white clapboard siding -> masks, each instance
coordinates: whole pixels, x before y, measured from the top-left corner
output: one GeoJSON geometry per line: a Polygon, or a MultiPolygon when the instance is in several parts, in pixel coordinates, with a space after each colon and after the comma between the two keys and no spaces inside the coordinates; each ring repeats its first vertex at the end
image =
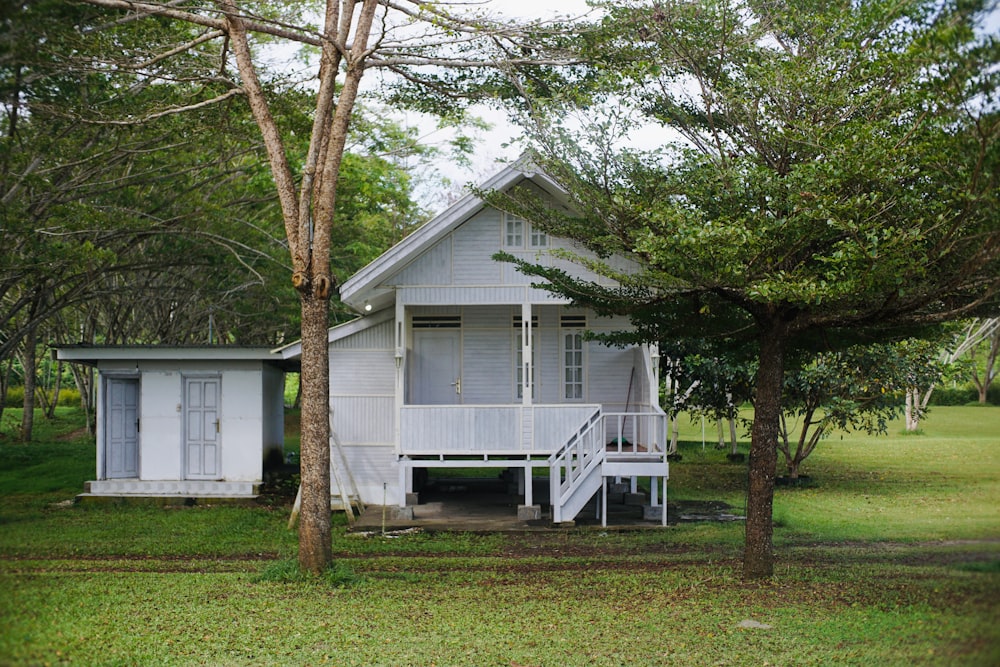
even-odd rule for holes
{"type": "MultiPolygon", "coordinates": [[[[353,446],[343,442],[342,451],[347,461],[347,465],[357,485],[361,499],[365,504],[374,505],[393,504],[397,502],[400,495],[399,488],[399,472],[395,450],[391,445],[379,446],[353,446]]],[[[335,478],[331,473],[331,497],[340,498],[340,491],[335,478]]],[[[342,472],[344,483],[349,486],[348,476],[342,472]]],[[[348,494],[353,492],[348,488],[348,494]]]]}
{"type": "Polygon", "coordinates": [[[481,329],[512,330],[513,316],[521,313],[520,306],[486,306],[465,306],[462,310],[463,326],[468,329],[481,329]]]}
{"type": "MultiPolygon", "coordinates": [[[[587,356],[588,364],[587,375],[588,401],[603,403],[625,403],[627,398],[633,357],[632,351],[628,349],[623,350],[603,345],[595,341],[588,343],[587,356]]],[[[637,378],[632,376],[632,397],[636,397],[637,378]]]]}
{"type": "Polygon", "coordinates": [[[452,237],[448,235],[428,249],[403,269],[386,281],[386,285],[450,285],[453,279],[452,272],[452,237]]]}
{"type": "Polygon", "coordinates": [[[395,363],[393,350],[332,350],[330,356],[330,395],[360,395],[394,393],[395,381],[395,363]]]}
{"type": "Polygon", "coordinates": [[[458,227],[452,234],[452,246],[454,271],[453,284],[460,285],[489,285],[502,284],[501,264],[492,260],[492,255],[501,250],[500,224],[501,214],[496,210],[488,207],[458,227]]]}
{"type": "Polygon", "coordinates": [[[393,416],[395,401],[393,394],[382,396],[331,396],[331,408],[333,412],[333,427],[342,443],[359,445],[382,444],[392,444],[394,439],[394,421],[393,416]]]}
{"type": "Polygon", "coordinates": [[[462,401],[466,404],[501,403],[513,401],[513,336],[512,327],[504,329],[477,329],[469,327],[464,329],[462,347],[463,352],[462,371],[462,401]]]}
{"type": "Polygon", "coordinates": [[[561,360],[558,330],[547,325],[550,318],[543,317],[547,309],[555,312],[556,308],[542,309],[541,318],[544,328],[535,329],[534,343],[537,349],[535,353],[535,379],[536,383],[535,400],[539,403],[559,403],[562,399],[563,385],[561,379],[561,360]]]}
{"type": "Polygon", "coordinates": [[[333,341],[330,346],[332,350],[392,350],[394,345],[393,332],[393,323],[391,319],[372,326],[362,329],[352,334],[333,341]]]}

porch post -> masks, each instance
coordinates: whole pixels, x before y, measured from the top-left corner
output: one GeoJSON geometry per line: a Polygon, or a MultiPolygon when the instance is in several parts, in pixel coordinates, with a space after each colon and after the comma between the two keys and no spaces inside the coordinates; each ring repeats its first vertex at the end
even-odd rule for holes
{"type": "Polygon", "coordinates": [[[660,357],[658,345],[654,343],[648,345],[648,352],[650,360],[651,371],[650,378],[650,402],[658,406],[659,400],[660,369],[659,366],[660,357]]]}
{"type": "Polygon", "coordinates": [[[518,506],[518,519],[523,520],[537,520],[541,518],[541,506],[533,504],[531,454],[535,447],[534,436],[534,419],[532,403],[533,383],[532,361],[533,355],[532,308],[529,298],[528,288],[526,287],[521,307],[522,375],[521,445],[522,451],[529,452],[523,468],[522,478],[524,485],[525,504],[518,506]]]}
{"type": "Polygon", "coordinates": [[[401,431],[401,413],[404,402],[406,355],[405,305],[401,301],[399,291],[397,291],[395,301],[394,335],[395,347],[394,355],[396,370],[394,404],[394,441],[397,455],[402,454],[401,431]]]}
{"type": "Polygon", "coordinates": [[[522,405],[529,408],[532,404],[532,391],[533,387],[532,368],[533,333],[532,328],[532,305],[527,299],[521,304],[522,348],[522,405]]]}

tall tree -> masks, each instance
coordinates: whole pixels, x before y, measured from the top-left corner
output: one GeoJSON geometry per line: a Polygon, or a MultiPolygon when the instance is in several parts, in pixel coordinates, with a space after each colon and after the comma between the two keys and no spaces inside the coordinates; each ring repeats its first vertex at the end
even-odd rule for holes
{"type": "MultiPolygon", "coordinates": [[[[206,92],[199,98],[161,112],[172,113],[240,95],[248,104],[263,139],[280,208],[290,257],[292,282],[298,293],[301,315],[302,352],[301,439],[302,495],[299,536],[299,565],[315,572],[331,562],[329,430],[329,367],[327,341],[330,299],[336,292],[336,278],[331,268],[331,242],[336,233],[335,216],[339,181],[348,134],[365,71],[376,66],[397,73],[409,82],[421,81],[420,67],[441,73],[441,68],[460,67],[479,73],[503,59],[513,68],[529,59],[506,59],[507,52],[532,53],[531,65],[540,58],[538,48],[520,26],[481,15],[458,16],[449,12],[449,3],[428,3],[421,0],[326,0],[317,28],[299,3],[243,3],[233,0],[178,3],[116,0],[82,0],[91,5],[121,10],[120,22],[176,20],[195,28],[190,39],[156,53],[131,53],[125,66],[147,72],[151,80],[175,80],[177,72],[169,72],[171,61],[194,53],[217,55],[219,68],[213,78],[203,80],[206,92]],[[308,148],[298,170],[289,154],[289,136],[273,113],[289,83],[267,67],[268,58],[260,50],[278,41],[315,48],[315,100],[308,148]]],[[[426,80],[442,95],[456,89],[453,83],[432,75],[426,80]]],[[[456,114],[456,97],[451,97],[446,113],[456,114]]],[[[471,81],[460,77],[457,83],[467,90],[471,81]]]]}
{"type": "Polygon", "coordinates": [[[985,319],[980,325],[979,329],[982,333],[979,344],[968,348],[970,373],[978,394],[978,403],[986,404],[989,390],[1000,371],[997,362],[1000,355],[1000,318],[994,318],[985,319]],[[976,355],[981,351],[984,356],[980,358],[976,355]]]}
{"type": "Polygon", "coordinates": [[[629,313],[643,340],[668,340],[693,334],[732,347],[749,346],[757,357],[743,572],[750,579],[773,575],[772,509],[784,374],[805,352],[840,349],[860,341],[891,341],[931,323],[972,315],[996,305],[1000,288],[1000,150],[998,146],[998,39],[982,33],[984,3],[929,0],[876,0],[861,3],[706,0],[627,1],[603,4],[606,18],[584,34],[583,53],[594,63],[615,108],[631,105],[649,124],[663,126],[671,149],[655,155],[622,148],[612,114],[592,103],[586,115],[605,119],[592,137],[540,119],[548,100],[533,103],[539,166],[567,186],[575,214],[554,213],[525,195],[492,198],[499,206],[521,210],[553,234],[578,239],[597,256],[587,264],[620,282],[616,289],[583,282],[562,271],[520,263],[522,270],[548,280],[552,288],[602,312],[629,313]],[[628,276],[599,259],[616,252],[639,258],[643,270],[628,276]]]}

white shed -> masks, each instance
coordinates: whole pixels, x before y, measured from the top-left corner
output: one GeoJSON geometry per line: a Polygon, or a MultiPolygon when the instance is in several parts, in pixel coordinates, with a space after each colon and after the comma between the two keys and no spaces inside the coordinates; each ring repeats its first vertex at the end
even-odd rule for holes
{"type": "Polygon", "coordinates": [[[262,481],[265,458],[283,456],[284,370],[296,367],[267,348],[228,346],[182,347],[151,346],[70,346],[57,349],[57,359],[91,365],[97,369],[97,455],[96,478],[86,484],[87,496],[158,496],[246,498],[255,496],[262,481]]]}

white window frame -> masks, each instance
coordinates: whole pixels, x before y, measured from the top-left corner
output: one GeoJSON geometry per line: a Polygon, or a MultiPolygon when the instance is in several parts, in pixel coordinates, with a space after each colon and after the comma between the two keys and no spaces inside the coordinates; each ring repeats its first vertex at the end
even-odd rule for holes
{"type": "Polygon", "coordinates": [[[560,326],[560,355],[561,391],[563,400],[568,402],[579,401],[584,401],[586,394],[586,345],[583,328],[560,326]],[[571,353],[578,356],[573,364],[569,364],[569,357],[571,353]],[[567,344],[569,339],[575,344],[572,348],[567,344]],[[570,371],[576,371],[574,378],[569,376],[570,371]]]}
{"type": "Polygon", "coordinates": [[[505,248],[517,250],[545,248],[549,246],[547,233],[534,227],[531,222],[519,216],[505,212],[503,212],[503,244],[505,248]]]}
{"type": "Polygon", "coordinates": [[[503,219],[504,246],[507,248],[523,248],[527,221],[523,218],[504,212],[503,219]]]}

